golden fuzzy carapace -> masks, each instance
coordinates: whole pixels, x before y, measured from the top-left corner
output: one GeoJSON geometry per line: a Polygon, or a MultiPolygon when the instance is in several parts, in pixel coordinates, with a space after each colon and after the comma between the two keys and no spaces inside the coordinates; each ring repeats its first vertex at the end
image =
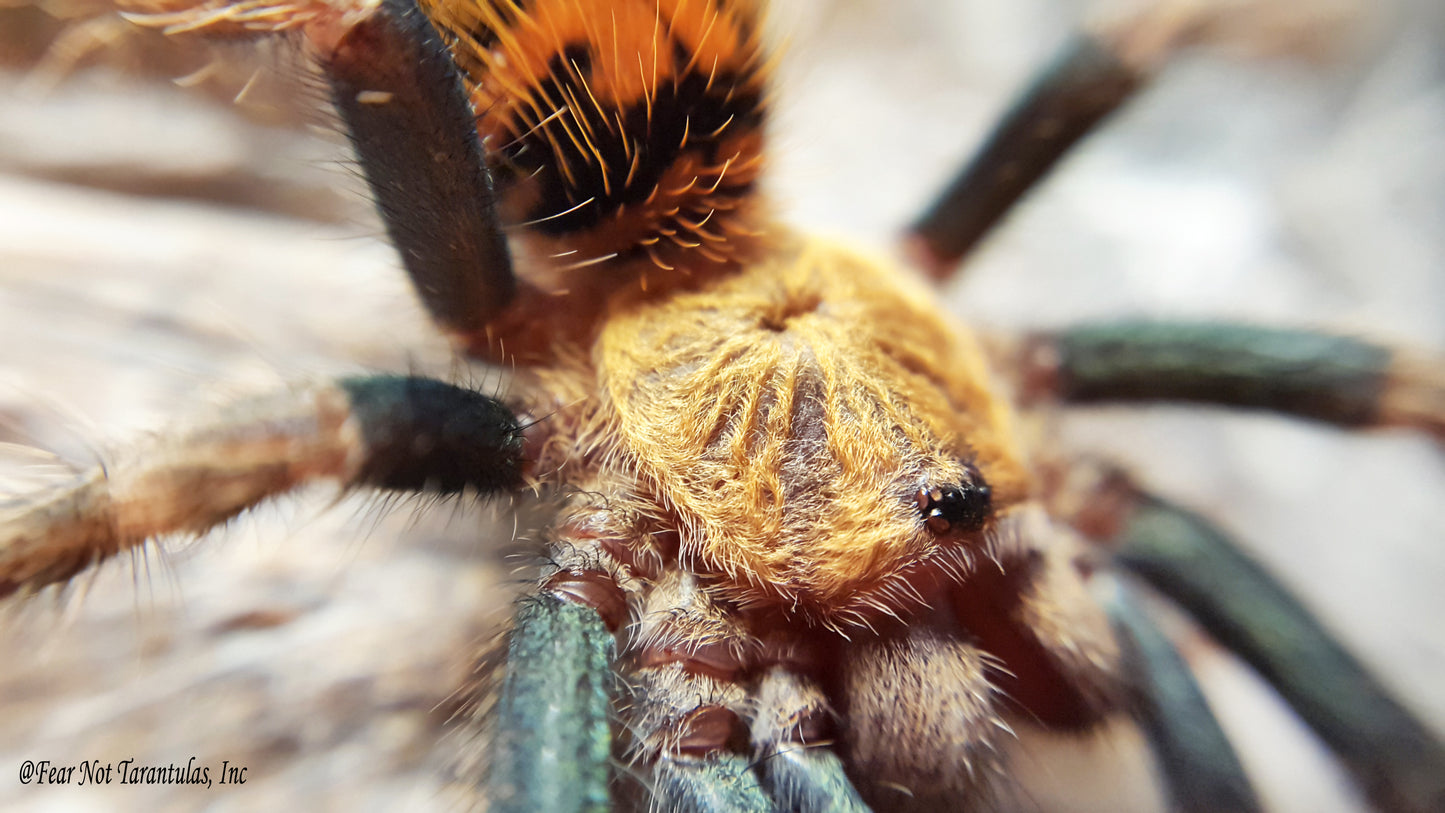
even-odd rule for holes
{"type": "Polygon", "coordinates": [[[960,537],[936,534],[919,524],[915,494],[940,484],[966,482],[971,464],[992,490],[994,508],[1002,513],[1028,496],[1026,478],[1013,448],[1007,408],[991,394],[987,372],[973,338],[936,318],[922,296],[886,267],[830,244],[806,241],[776,230],[769,233],[769,254],[733,276],[658,303],[630,303],[608,319],[595,354],[605,402],[614,412],[617,452],[679,520],[683,549],[707,569],[726,574],[725,591],[744,604],[780,601],[822,618],[859,617],[906,602],[909,573],[933,560],[980,555],[960,537]]]}

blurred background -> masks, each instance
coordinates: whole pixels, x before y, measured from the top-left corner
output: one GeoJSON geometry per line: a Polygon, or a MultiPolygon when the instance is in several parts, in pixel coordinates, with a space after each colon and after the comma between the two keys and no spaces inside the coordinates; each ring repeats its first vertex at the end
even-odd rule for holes
{"type": "MultiPolygon", "coordinates": [[[[0,10],[0,444],[0,494],[18,491],[96,461],[217,401],[312,376],[371,370],[411,370],[466,377],[416,305],[335,132],[329,130],[293,53],[228,47],[217,70],[210,55],[85,18],[89,11],[69,2],[0,10]]],[[[29,810],[453,807],[443,788],[449,699],[516,592],[515,578],[494,553],[515,531],[505,507],[387,505],[318,489],[249,514],[199,542],[173,541],[142,560],[110,566],[60,596],[2,609],[0,642],[0,806],[29,810]],[[23,759],[184,764],[246,764],[242,787],[22,787],[14,775],[23,759]]],[[[1445,351],[1445,8],[1432,0],[1276,2],[1298,13],[1315,10],[1305,36],[1247,38],[1182,54],[1140,99],[1083,146],[974,256],[942,293],[953,311],[977,326],[1006,332],[1118,315],[1217,317],[1323,327],[1445,351]]],[[[1060,419],[1059,444],[1123,462],[1154,488],[1230,528],[1438,730],[1445,730],[1445,599],[1445,459],[1436,445],[1404,432],[1350,434],[1270,417],[1164,409],[1090,409],[1060,419]]],[[[773,27],[785,50],[777,84],[770,186],[780,209],[800,224],[881,251],[958,166],[1026,78],[1099,8],[1081,0],[792,0],[774,10],[773,27]]],[[[1287,812],[1364,809],[1321,750],[1240,667],[1185,632],[1189,652],[1271,805],[1287,812]]]]}

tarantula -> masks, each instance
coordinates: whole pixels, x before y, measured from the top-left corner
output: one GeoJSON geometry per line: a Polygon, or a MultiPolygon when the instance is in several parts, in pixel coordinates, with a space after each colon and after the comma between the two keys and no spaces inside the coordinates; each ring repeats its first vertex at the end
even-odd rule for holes
{"type": "MultiPolygon", "coordinates": [[[[1180,806],[1243,809],[1252,806],[1243,777],[1178,660],[1122,594],[1101,605],[1089,592],[1095,563],[1079,534],[1100,539],[1270,677],[1388,807],[1430,809],[1440,804],[1441,749],[1295,606],[1202,520],[1145,495],[1113,473],[1029,467],[975,337],[939,317],[927,294],[895,269],[780,226],[759,194],[766,65],[753,2],[404,3],[353,6],[250,3],[165,9],[151,22],[221,36],[299,28],[316,52],[390,233],[423,302],[456,344],[478,360],[518,364],[516,398],[505,401],[427,378],[378,376],[319,383],[245,405],[75,487],[26,498],[6,513],[0,538],[0,584],[9,593],[52,584],[165,531],[201,531],[266,498],[318,477],[395,490],[500,493],[542,483],[566,487],[546,548],[552,567],[511,628],[501,686],[479,694],[473,716],[490,727],[486,782],[499,809],[596,809],[624,803],[683,809],[895,809],[1018,804],[1036,797],[1008,781],[1038,733],[1109,734],[1142,725],[1180,806]],[[1273,651],[1272,630],[1219,587],[1238,584],[1294,632],[1302,651],[1273,651]],[[1330,698],[1315,693],[1321,672],[1352,687],[1330,698]]],[[[1039,401],[1175,399],[1269,408],[1349,425],[1400,424],[1441,431],[1440,384],[1435,362],[1360,341],[1238,326],[1125,323],[1038,336],[1016,350],[1015,372],[1026,397],[1039,401]]],[[[916,227],[919,256],[932,268],[951,267],[1063,149],[1136,89],[1159,55],[1126,38],[1078,44],[1001,128],[995,143],[916,227]]]]}

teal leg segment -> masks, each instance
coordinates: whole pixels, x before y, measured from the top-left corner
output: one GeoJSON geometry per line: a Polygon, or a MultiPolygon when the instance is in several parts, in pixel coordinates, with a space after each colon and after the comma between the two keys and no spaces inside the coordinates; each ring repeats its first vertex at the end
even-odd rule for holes
{"type": "Polygon", "coordinates": [[[802,813],[867,813],[869,809],[849,780],[840,759],[832,751],[822,748],[806,748],[800,745],[782,749],[763,758],[758,768],[762,777],[762,781],[777,809],[802,813]]]}
{"type": "Polygon", "coordinates": [[[1186,663],[1122,584],[1118,585],[1106,606],[1124,648],[1135,679],[1139,718],[1154,748],[1179,813],[1254,813],[1262,809],[1236,753],[1216,720],[1186,663]]]}
{"type": "Polygon", "coordinates": [[[923,258],[939,277],[952,269],[1075,144],[1137,92],[1147,78],[1122,62],[1104,43],[1087,36],[1075,39],[1035,81],[997,125],[975,157],[911,228],[924,253],[923,258]]]}
{"type": "Polygon", "coordinates": [[[1274,578],[1244,554],[1224,534],[1198,515],[1149,496],[1137,495],[1114,540],[1118,562],[1181,605],[1219,641],[1255,668],[1282,696],[1355,775],[1368,797],[1383,810],[1423,813],[1445,810],[1445,744],[1402,706],[1274,578]]]}
{"type": "Polygon", "coordinates": [[[848,778],[841,759],[831,749],[815,744],[827,742],[833,714],[821,688],[813,681],[782,666],[774,666],[761,677],[753,693],[754,712],[750,727],[750,737],[763,787],[779,809],[801,813],[862,813],[869,809],[848,778]]]}
{"type": "Polygon", "coordinates": [[[506,675],[495,716],[496,734],[489,777],[490,809],[502,813],[605,813],[611,809],[610,780],[612,749],[611,713],[616,690],[612,669],[615,641],[597,611],[544,593],[522,602],[509,643],[506,675]]]}
{"type": "Polygon", "coordinates": [[[764,792],[749,760],[741,755],[724,753],[698,758],[676,757],[659,759],[653,771],[653,805],[655,809],[683,813],[773,813],[776,809],[764,792]]]}
{"type": "Polygon", "coordinates": [[[1345,426],[1366,426],[1377,422],[1394,355],[1390,349],[1356,339],[1312,332],[1220,323],[1184,323],[1145,321],[1121,321],[1077,327],[1037,338],[1028,358],[1030,395],[1047,395],[1068,402],[1176,401],[1268,410],[1345,426]]]}

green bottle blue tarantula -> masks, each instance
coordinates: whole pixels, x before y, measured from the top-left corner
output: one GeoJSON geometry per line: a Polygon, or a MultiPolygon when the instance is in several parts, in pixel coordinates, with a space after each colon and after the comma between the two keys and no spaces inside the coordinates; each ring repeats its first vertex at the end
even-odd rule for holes
{"type": "MultiPolygon", "coordinates": [[[[1445,746],[1391,697],[1292,599],[1205,520],[1146,494],[1118,473],[1049,461],[1022,446],[980,339],[946,318],[911,274],[784,226],[760,192],[770,63],[760,32],[761,0],[425,0],[174,2],[125,4],[171,34],[229,38],[298,32],[321,67],[395,248],[435,323],[473,359],[516,367],[516,397],[500,399],[424,377],[361,377],[321,383],[231,407],[221,416],[70,486],[0,504],[0,594],[35,592],[165,533],[206,530],[257,503],[316,479],[399,491],[499,493],[547,485],[566,495],[546,537],[550,570],[518,610],[495,681],[478,690],[464,723],[488,741],[475,781],[498,811],[577,811],[635,807],[685,811],[1030,809],[1052,802],[1020,769],[1051,736],[1111,742],[1091,770],[1104,783],[1128,762],[1153,765],[1159,804],[1189,811],[1258,809],[1247,779],[1178,654],[1100,566],[1105,555],[1173,599],[1267,678],[1336,753],[1382,810],[1445,809],[1445,746]]],[[[1346,426],[1405,425],[1445,438],[1445,379],[1439,359],[1347,338],[1236,325],[1118,322],[1036,336],[1007,350],[1004,371],[1028,403],[1177,400],[1277,411],[1346,426]]],[[[1208,11],[1164,7],[1074,44],[1009,114],[983,152],[914,226],[911,245],[925,270],[944,275],[1066,150],[1142,85],[1166,54],[1209,27],[1208,11]]]]}

